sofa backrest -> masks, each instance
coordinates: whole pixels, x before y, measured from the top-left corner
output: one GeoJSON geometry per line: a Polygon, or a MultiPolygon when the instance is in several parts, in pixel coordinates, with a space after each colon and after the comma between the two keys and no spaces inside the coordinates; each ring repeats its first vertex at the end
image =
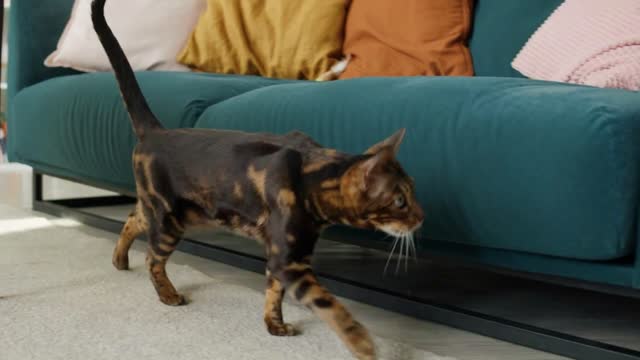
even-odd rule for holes
{"type": "Polygon", "coordinates": [[[48,68],[43,65],[44,60],[56,47],[59,38],[69,17],[74,0],[19,0],[11,2],[9,25],[8,82],[8,103],[10,104],[14,95],[23,88],[37,83],[43,80],[64,74],[73,73],[71,70],[58,68],[48,68]]]}
{"type": "Polygon", "coordinates": [[[564,0],[475,0],[475,6],[473,27],[470,40],[470,45],[474,66],[476,76],[521,77],[523,76],[511,67],[511,62],[532,34],[564,0]]]}
{"type": "MultiPolygon", "coordinates": [[[[519,73],[511,67],[510,63],[529,37],[563,0],[475,0],[474,22],[470,42],[476,76],[522,77],[519,73]]],[[[20,89],[49,78],[74,72],[66,69],[44,67],[43,61],[55,48],[59,37],[68,19],[74,0],[21,0],[12,2],[11,7],[9,42],[10,42],[8,79],[9,83],[8,96],[10,100],[20,89]]]]}

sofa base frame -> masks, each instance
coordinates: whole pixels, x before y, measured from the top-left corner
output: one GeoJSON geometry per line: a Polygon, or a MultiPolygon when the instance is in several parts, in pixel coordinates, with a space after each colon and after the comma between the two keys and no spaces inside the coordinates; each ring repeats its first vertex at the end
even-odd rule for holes
{"type": "MultiPolygon", "coordinates": [[[[582,360],[640,360],[640,351],[633,350],[562,333],[482,313],[408,296],[402,296],[343,278],[332,274],[317,273],[321,282],[337,295],[368,304],[387,310],[422,319],[539,350],[582,360]]],[[[124,223],[83,210],[83,208],[129,204],[134,202],[130,196],[118,196],[53,200],[43,200],[43,173],[34,170],[33,181],[33,209],[51,215],[72,218],[87,225],[111,232],[119,233],[124,223]]],[[[265,259],[185,237],[178,245],[178,250],[247,270],[263,274],[265,267],[265,259]]],[[[87,185],[96,185],[82,182],[87,185]]]]}

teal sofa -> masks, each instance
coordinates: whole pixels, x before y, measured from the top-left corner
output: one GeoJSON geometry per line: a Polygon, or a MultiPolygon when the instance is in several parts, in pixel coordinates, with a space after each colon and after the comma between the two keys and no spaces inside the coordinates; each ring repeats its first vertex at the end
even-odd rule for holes
{"type": "MultiPolygon", "coordinates": [[[[640,93],[530,80],[511,68],[510,62],[529,36],[562,1],[558,0],[515,1],[511,0],[477,0],[470,44],[476,77],[452,77],[367,78],[323,83],[196,73],[140,72],[137,76],[153,110],[168,128],[215,128],[282,133],[298,128],[327,146],[358,153],[402,126],[409,130],[398,157],[417,183],[417,194],[427,214],[419,245],[422,252],[457,258],[464,262],[640,290],[640,254],[638,222],[640,199],[640,93]]],[[[9,65],[9,159],[30,165],[41,172],[128,193],[135,191],[130,160],[135,140],[112,73],[86,74],[43,67],[43,59],[54,49],[74,0],[21,0],[11,3],[9,65]]]]}

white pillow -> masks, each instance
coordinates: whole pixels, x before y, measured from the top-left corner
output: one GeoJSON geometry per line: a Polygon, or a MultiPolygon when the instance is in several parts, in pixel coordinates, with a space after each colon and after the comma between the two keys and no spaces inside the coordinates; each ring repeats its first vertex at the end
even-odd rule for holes
{"type": "MultiPolygon", "coordinates": [[[[120,43],[134,70],[189,71],[187,67],[178,63],[176,59],[178,53],[182,50],[206,5],[206,0],[107,0],[105,10],[106,20],[120,43]]],[[[112,71],[112,68],[93,28],[90,7],[92,0],[76,0],[73,7],[70,18],[60,38],[56,50],[45,59],[45,65],[49,67],[66,67],[87,72],[112,71]]]]}

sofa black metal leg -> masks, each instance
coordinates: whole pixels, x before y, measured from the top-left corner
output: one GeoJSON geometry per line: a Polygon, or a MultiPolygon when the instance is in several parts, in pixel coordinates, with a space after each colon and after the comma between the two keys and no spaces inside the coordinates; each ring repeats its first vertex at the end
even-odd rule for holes
{"type": "Polygon", "coordinates": [[[33,195],[32,200],[35,206],[36,201],[37,202],[41,202],[43,199],[43,176],[42,174],[35,171],[33,173],[33,181],[32,179],[33,185],[33,195]]]}

